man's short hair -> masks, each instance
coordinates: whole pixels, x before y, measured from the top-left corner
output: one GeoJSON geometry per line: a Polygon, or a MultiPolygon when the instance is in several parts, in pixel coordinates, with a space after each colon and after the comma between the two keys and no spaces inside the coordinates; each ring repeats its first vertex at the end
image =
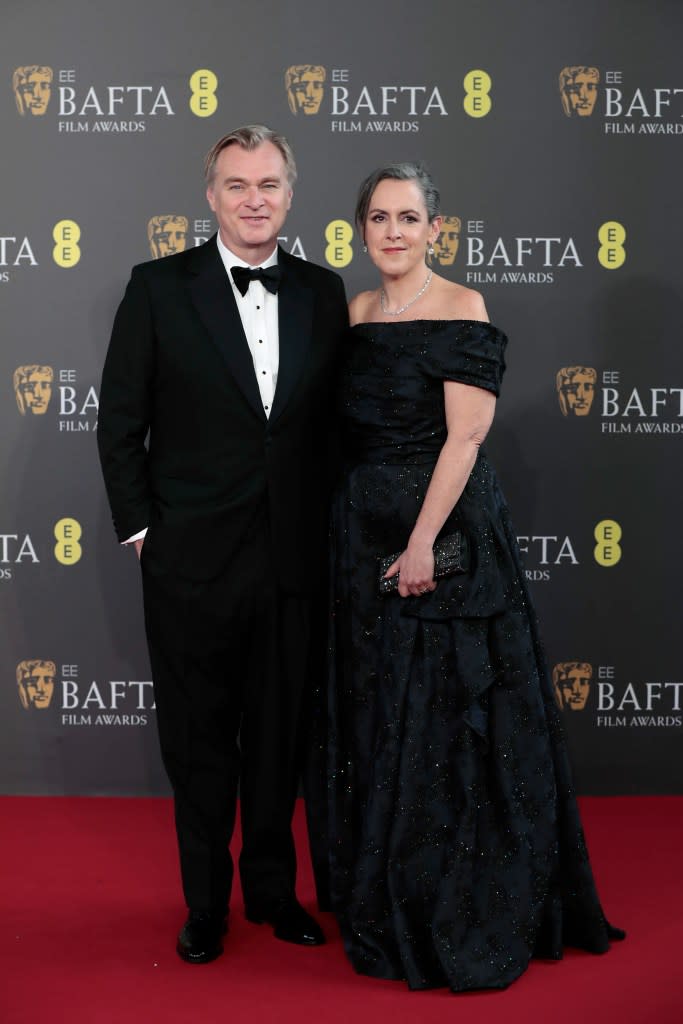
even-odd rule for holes
{"type": "Polygon", "coordinates": [[[246,125],[232,131],[218,140],[206,155],[204,164],[206,181],[208,185],[212,184],[215,176],[217,160],[221,152],[231,145],[237,145],[248,151],[253,151],[266,142],[270,142],[279,150],[285,165],[285,171],[289,187],[293,188],[297,175],[296,165],[294,155],[290,145],[285,136],[263,125],[246,125]]]}

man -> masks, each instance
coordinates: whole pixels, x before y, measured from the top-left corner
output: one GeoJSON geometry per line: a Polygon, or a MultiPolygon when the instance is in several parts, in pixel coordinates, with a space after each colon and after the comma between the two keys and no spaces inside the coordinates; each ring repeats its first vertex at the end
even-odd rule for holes
{"type": "Polygon", "coordinates": [[[239,777],[243,843],[239,864],[247,919],[273,924],[276,937],[305,945],[324,942],[320,928],[295,900],[295,854],[290,822],[296,793],[302,699],[309,659],[312,604],[326,559],[328,448],[334,372],[347,317],[343,285],[338,275],[285,253],[276,242],[291,203],[296,167],[286,139],[263,126],[246,126],[223,136],[206,157],[207,198],[220,230],[205,245],[136,267],[115,320],[101,388],[98,435],[103,471],[119,540],[134,542],[141,556],[146,629],[153,673],[162,756],[173,787],[182,879],[189,915],[178,939],[178,953],[187,962],[204,963],[221,954],[233,871],[228,845],[233,830],[239,777]]]}

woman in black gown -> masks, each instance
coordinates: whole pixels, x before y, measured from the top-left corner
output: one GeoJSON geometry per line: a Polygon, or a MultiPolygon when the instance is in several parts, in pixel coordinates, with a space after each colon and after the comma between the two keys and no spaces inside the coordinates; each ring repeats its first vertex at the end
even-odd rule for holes
{"type": "Polygon", "coordinates": [[[329,702],[328,760],[331,900],[355,970],[378,978],[405,979],[413,989],[447,985],[454,990],[505,987],[523,972],[532,956],[559,958],[566,943],[599,953],[624,934],[608,925],[598,900],[571,781],[566,747],[505,502],[493,471],[480,447],[491,422],[504,368],[505,334],[489,324],[481,295],[431,273],[424,259],[439,233],[438,194],[425,170],[405,163],[374,172],[361,188],[356,221],[381,279],[381,288],[358,295],[351,303],[351,327],[341,384],[345,470],[333,504],[333,621],[329,702]],[[434,581],[433,542],[458,530],[468,538],[469,572],[434,581]],[[401,551],[386,575],[399,574],[398,591],[383,597],[378,590],[378,559],[401,551]]]}

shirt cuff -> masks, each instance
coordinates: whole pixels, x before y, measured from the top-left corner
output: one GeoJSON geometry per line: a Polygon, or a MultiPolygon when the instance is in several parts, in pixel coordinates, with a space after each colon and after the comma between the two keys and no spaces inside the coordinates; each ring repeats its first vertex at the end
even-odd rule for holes
{"type": "Polygon", "coordinates": [[[147,528],[144,529],[133,535],[128,538],[121,543],[123,546],[128,545],[136,541],[145,537],[147,532],[147,528]]]}

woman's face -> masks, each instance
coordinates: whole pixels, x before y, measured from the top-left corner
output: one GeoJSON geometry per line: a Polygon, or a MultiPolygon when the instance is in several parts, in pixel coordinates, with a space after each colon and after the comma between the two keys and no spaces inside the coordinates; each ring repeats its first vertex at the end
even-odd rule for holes
{"type": "Polygon", "coordinates": [[[430,223],[421,190],[416,182],[386,179],[379,182],[372,195],[365,223],[365,241],[370,257],[383,275],[403,276],[419,265],[424,265],[427,247],[435,240],[439,233],[441,218],[437,217],[430,223]]]}

